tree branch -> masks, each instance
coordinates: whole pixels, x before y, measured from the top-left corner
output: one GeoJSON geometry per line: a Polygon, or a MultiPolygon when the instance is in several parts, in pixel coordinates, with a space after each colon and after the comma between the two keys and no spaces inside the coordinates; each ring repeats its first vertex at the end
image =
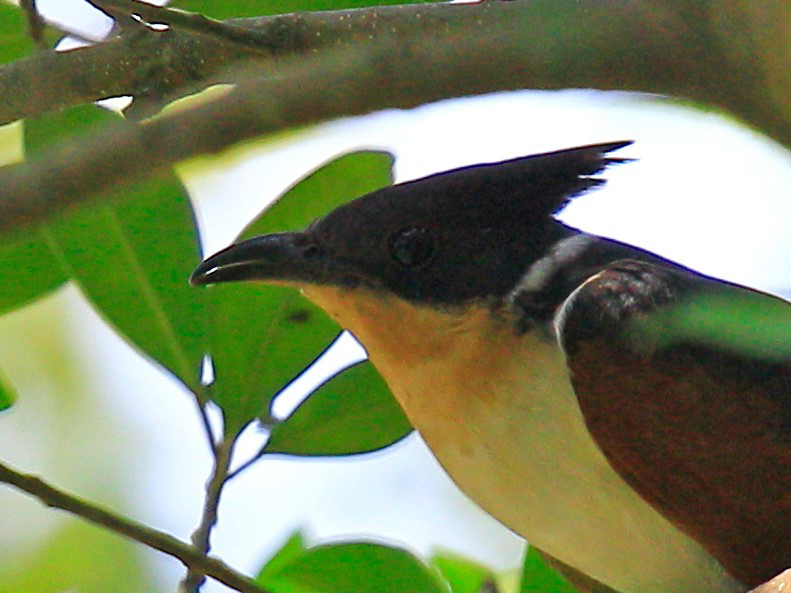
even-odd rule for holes
{"type": "MultiPolygon", "coordinates": [[[[238,31],[245,30],[246,43],[238,43],[239,35],[221,34],[228,29],[196,32],[193,20],[183,18],[167,31],[146,31],[114,38],[95,45],[66,52],[39,52],[23,60],[0,66],[0,124],[49,111],[115,96],[134,95],[137,101],[154,103],[148,110],[150,115],[165,102],[195,92],[215,83],[236,82],[239,71],[230,67],[256,60],[259,77],[277,68],[273,60],[284,56],[314,53],[318,49],[346,47],[376,38],[459,32],[476,23],[482,28],[504,26],[513,13],[505,1],[472,5],[425,4],[375,7],[363,9],[291,14],[247,19],[234,19],[224,23],[238,31]],[[193,30],[179,30],[186,25],[193,30]]],[[[126,5],[130,1],[104,0],[101,5],[126,5]]],[[[173,21],[172,10],[165,16],[173,21]]],[[[154,21],[155,7],[149,15],[154,21]]]]}
{"type": "Polygon", "coordinates": [[[251,56],[250,50],[194,35],[178,35],[171,31],[160,32],[144,30],[140,34],[114,38],[96,45],[63,52],[39,51],[24,59],[0,66],[0,125],[14,120],[110,97],[136,95],[144,99],[150,95],[175,98],[180,94],[167,95],[167,90],[182,87],[187,94],[212,83],[212,75],[225,66],[251,56]]]}
{"type": "Polygon", "coordinates": [[[218,559],[206,556],[189,545],[165,533],[146,526],[133,520],[118,515],[56,489],[34,476],[23,474],[0,462],[0,482],[6,483],[34,496],[47,506],[67,511],[95,524],[137,541],[178,559],[188,568],[209,576],[235,590],[245,593],[268,593],[261,587],[252,579],[236,571],[218,559]]]}
{"type": "MultiPolygon", "coordinates": [[[[235,443],[238,435],[234,435],[225,439],[213,447],[214,461],[214,469],[206,488],[206,494],[203,515],[199,525],[192,535],[191,539],[194,549],[205,555],[209,553],[211,532],[217,521],[219,503],[223,489],[228,480],[229,470],[235,443]]],[[[205,572],[190,568],[180,587],[184,593],[197,593],[205,579],[205,572]]]]}
{"type": "MultiPolygon", "coordinates": [[[[0,230],[45,219],[71,202],[77,202],[196,155],[215,152],[240,141],[291,127],[387,108],[406,108],[445,98],[501,90],[579,87],[636,90],[686,97],[726,108],[791,145],[791,120],[760,92],[749,94],[742,71],[732,72],[704,27],[692,30],[636,2],[604,3],[591,0],[535,0],[529,3],[503,2],[484,4],[487,12],[476,12],[484,25],[475,25],[465,33],[455,29],[448,35],[389,38],[273,63],[263,79],[259,66],[233,76],[243,82],[232,93],[185,110],[162,116],[139,126],[118,124],[82,143],[73,141],[36,160],[0,170],[0,230]],[[567,23],[583,19],[586,25],[577,31],[567,23]]],[[[469,8],[460,4],[454,8],[464,14],[469,8]]]]}
{"type": "MultiPolygon", "coordinates": [[[[725,22],[736,46],[734,57],[727,54],[712,22],[702,20],[700,0],[670,2],[679,14],[660,10],[658,3],[627,2],[603,3],[593,0],[534,0],[530,2],[486,2],[472,14],[466,4],[453,7],[461,15],[477,14],[478,21],[466,30],[450,27],[448,34],[387,37],[269,63],[263,76],[260,64],[230,76],[241,82],[233,91],[214,100],[150,120],[143,125],[117,124],[83,142],[73,140],[33,161],[7,167],[0,171],[0,230],[38,222],[68,206],[197,155],[216,152],[238,142],[288,128],[388,108],[408,108],[444,98],[523,88],[546,89],[576,87],[630,90],[674,95],[721,107],[791,146],[791,81],[783,88],[768,86],[770,81],[782,86],[791,71],[776,55],[766,65],[744,49],[736,22],[725,22]]],[[[791,22],[791,5],[784,0],[766,1],[760,9],[775,16],[778,23],[791,22]]],[[[373,12],[353,11],[359,24],[362,15],[373,16],[373,12]]],[[[753,22],[747,19],[745,34],[753,35],[753,22]]],[[[381,29],[386,18],[376,21],[381,29]]],[[[348,38],[360,35],[365,27],[348,38]]]]}
{"type": "MultiPolygon", "coordinates": [[[[491,2],[470,5],[428,4],[385,6],[351,10],[304,13],[231,20],[208,28],[192,15],[128,0],[101,0],[104,4],[116,6],[142,6],[151,19],[162,11],[175,25],[169,30],[126,35],[89,47],[62,53],[42,52],[0,68],[0,124],[46,111],[114,96],[134,95],[139,103],[150,103],[144,112],[151,115],[161,104],[219,82],[236,82],[238,71],[229,67],[257,59],[258,76],[282,72],[275,59],[285,56],[312,55],[315,51],[354,46],[363,42],[397,38],[428,39],[441,34],[457,43],[476,42],[464,36],[504,34],[524,41],[523,53],[511,72],[515,75],[524,61],[546,62],[552,56],[579,60],[552,64],[568,85],[581,88],[593,77],[592,88],[604,88],[612,78],[621,83],[610,88],[674,94],[683,81],[679,96],[700,101],[711,101],[756,125],[774,121],[786,128],[790,103],[791,72],[786,54],[775,50],[784,44],[786,32],[782,24],[791,20],[791,5],[781,0],[768,0],[759,6],[734,0],[629,0],[615,4],[582,0],[491,2]],[[661,81],[669,64],[678,66],[673,85],[666,87],[649,80],[658,67],[661,81]],[[602,65],[610,69],[605,78],[589,76],[587,69],[600,72],[602,65]],[[745,107],[762,113],[745,115],[745,107]],[[230,30],[240,33],[236,41],[230,30]]],[[[520,88],[557,88],[557,83],[539,87],[527,76],[520,88]]],[[[509,56],[485,55],[489,63],[500,62],[509,56]]],[[[389,58],[400,61],[398,52],[389,58]]]]}

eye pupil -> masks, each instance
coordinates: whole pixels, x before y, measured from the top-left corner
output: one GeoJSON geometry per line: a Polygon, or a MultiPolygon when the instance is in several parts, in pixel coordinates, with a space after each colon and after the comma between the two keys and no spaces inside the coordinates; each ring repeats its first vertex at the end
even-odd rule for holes
{"type": "Polygon", "coordinates": [[[391,238],[389,247],[391,255],[398,263],[406,267],[417,267],[422,265],[429,261],[434,251],[434,243],[432,235],[428,229],[422,228],[410,228],[395,233],[391,238]]]}

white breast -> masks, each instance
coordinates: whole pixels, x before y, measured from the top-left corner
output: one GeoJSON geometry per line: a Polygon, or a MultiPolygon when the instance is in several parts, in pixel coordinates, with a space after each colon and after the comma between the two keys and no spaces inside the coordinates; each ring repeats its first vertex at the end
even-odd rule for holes
{"type": "Polygon", "coordinates": [[[696,543],[681,533],[628,487],[607,462],[588,432],[569,381],[563,354],[556,340],[537,330],[521,336],[485,307],[470,307],[462,312],[450,313],[375,294],[329,287],[313,287],[304,291],[358,337],[418,431],[456,484],[483,508],[542,551],[623,593],[730,593],[747,589],[727,575],[716,561],[696,543]]]}
{"type": "MultiPolygon", "coordinates": [[[[436,368],[400,369],[399,377],[390,382],[400,400],[425,408],[439,403],[435,410],[423,409],[414,416],[414,423],[442,465],[462,490],[488,512],[543,551],[624,593],[720,593],[743,590],[698,544],[682,534],[629,488],[610,466],[587,431],[568,378],[562,352],[555,342],[535,333],[522,337],[521,352],[511,352],[512,364],[501,367],[497,387],[473,381],[472,376],[487,376],[488,357],[477,361],[468,358],[462,363],[468,371],[461,382],[455,382],[443,356],[426,362],[436,368]],[[438,394],[438,390],[454,389],[464,384],[463,392],[438,394]],[[448,410],[446,405],[455,402],[455,410],[448,410]]],[[[407,414],[415,406],[406,403],[407,414]]]]}

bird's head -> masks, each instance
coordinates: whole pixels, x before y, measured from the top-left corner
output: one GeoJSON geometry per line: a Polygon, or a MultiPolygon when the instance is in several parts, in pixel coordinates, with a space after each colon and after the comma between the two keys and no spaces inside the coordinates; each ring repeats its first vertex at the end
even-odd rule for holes
{"type": "Polygon", "coordinates": [[[269,234],[242,241],[206,259],[191,276],[194,285],[243,280],[253,280],[294,285],[366,343],[367,326],[375,323],[379,332],[397,331],[408,316],[410,332],[421,333],[420,322],[457,324],[462,312],[499,307],[532,264],[542,258],[569,231],[551,217],[572,197],[604,182],[593,176],[616,160],[605,155],[630,143],[615,142],[519,158],[503,162],[461,168],[375,191],[341,206],[301,231],[269,234]]]}

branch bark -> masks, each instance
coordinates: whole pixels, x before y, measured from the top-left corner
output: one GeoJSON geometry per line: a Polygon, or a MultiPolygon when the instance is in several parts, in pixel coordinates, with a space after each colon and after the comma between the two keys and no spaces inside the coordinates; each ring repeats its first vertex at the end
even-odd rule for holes
{"type": "MultiPolygon", "coordinates": [[[[484,4],[470,13],[464,4],[452,7],[465,21],[475,14],[479,21],[467,30],[451,27],[446,35],[388,36],[269,63],[263,76],[260,64],[232,76],[242,82],[230,93],[215,100],[138,125],[119,124],[90,139],[60,147],[37,160],[0,170],[0,230],[40,221],[70,204],[148,175],[181,160],[205,153],[212,153],[243,140],[293,127],[386,108],[407,108],[449,97],[523,88],[547,89],[573,87],[632,90],[680,96],[725,108],[791,145],[791,120],[775,101],[769,100],[767,91],[748,77],[760,77],[754,64],[737,68],[720,49],[720,40],[696,19],[700,16],[667,12],[640,2],[603,3],[592,0],[538,0],[484,4]],[[569,25],[584,20],[583,28],[569,25]]],[[[378,12],[352,11],[356,19],[350,40],[375,27],[370,23],[361,29],[355,27],[378,12]]],[[[406,6],[407,14],[424,14],[406,6]]],[[[332,13],[340,23],[341,13],[332,13]]],[[[386,20],[377,18],[379,28],[386,20]]]]}
{"type": "MultiPolygon", "coordinates": [[[[217,522],[219,504],[223,489],[229,478],[229,470],[234,448],[238,434],[227,437],[213,447],[214,465],[212,475],[207,484],[204,508],[200,524],[191,536],[193,548],[206,556],[210,550],[210,539],[212,530],[217,522]]],[[[205,573],[191,567],[182,582],[180,588],[183,593],[198,593],[205,579],[205,573]]]]}
{"type": "MultiPolygon", "coordinates": [[[[137,101],[149,103],[146,114],[151,115],[163,103],[218,83],[236,81],[241,63],[255,61],[259,77],[277,68],[275,60],[285,56],[307,55],[322,49],[348,47],[377,38],[459,33],[476,24],[481,28],[506,26],[513,13],[507,2],[471,5],[425,4],[375,7],[363,9],[290,14],[226,21],[235,31],[197,26],[189,30],[190,20],[182,18],[169,30],[123,35],[95,45],[66,52],[38,52],[23,60],[0,66],[0,124],[46,112],[115,96],[134,95],[137,101]],[[236,33],[243,29],[249,32],[242,43],[236,33]]],[[[150,7],[144,11],[153,21],[166,20],[172,11],[150,7]]],[[[130,3],[107,0],[101,4],[124,7],[130,3]]]]}
{"type": "MultiPolygon", "coordinates": [[[[292,127],[389,108],[407,108],[450,97],[524,88],[547,89],[578,87],[631,90],[682,97],[725,109],[791,147],[791,52],[770,52],[771,46],[755,41],[756,26],[766,27],[763,37],[779,43],[785,30],[782,23],[791,22],[791,4],[782,0],[761,3],[761,17],[750,17],[750,5],[733,0],[712,1],[686,0],[604,3],[593,0],[533,0],[529,2],[494,2],[477,5],[422,5],[275,17],[261,21],[265,26],[286,31],[278,51],[296,47],[297,57],[263,60],[246,69],[223,76],[241,83],[226,96],[137,125],[116,125],[89,139],[57,148],[40,159],[0,170],[0,231],[41,221],[69,205],[154,173],[174,163],[200,154],[217,152],[237,142],[292,127]],[[724,14],[710,14],[718,6],[724,14]]],[[[198,44],[196,61],[207,58],[210,45],[198,44]]],[[[109,69],[95,54],[83,49],[98,68],[109,69]]]]}
{"type": "Polygon", "coordinates": [[[189,545],[167,534],[103,509],[95,505],[63,492],[53,487],[34,476],[23,474],[0,462],[0,482],[5,483],[34,496],[47,506],[63,510],[122,535],[128,537],[180,560],[188,569],[205,574],[241,593],[268,593],[252,579],[236,571],[218,559],[207,556],[189,545]]]}

